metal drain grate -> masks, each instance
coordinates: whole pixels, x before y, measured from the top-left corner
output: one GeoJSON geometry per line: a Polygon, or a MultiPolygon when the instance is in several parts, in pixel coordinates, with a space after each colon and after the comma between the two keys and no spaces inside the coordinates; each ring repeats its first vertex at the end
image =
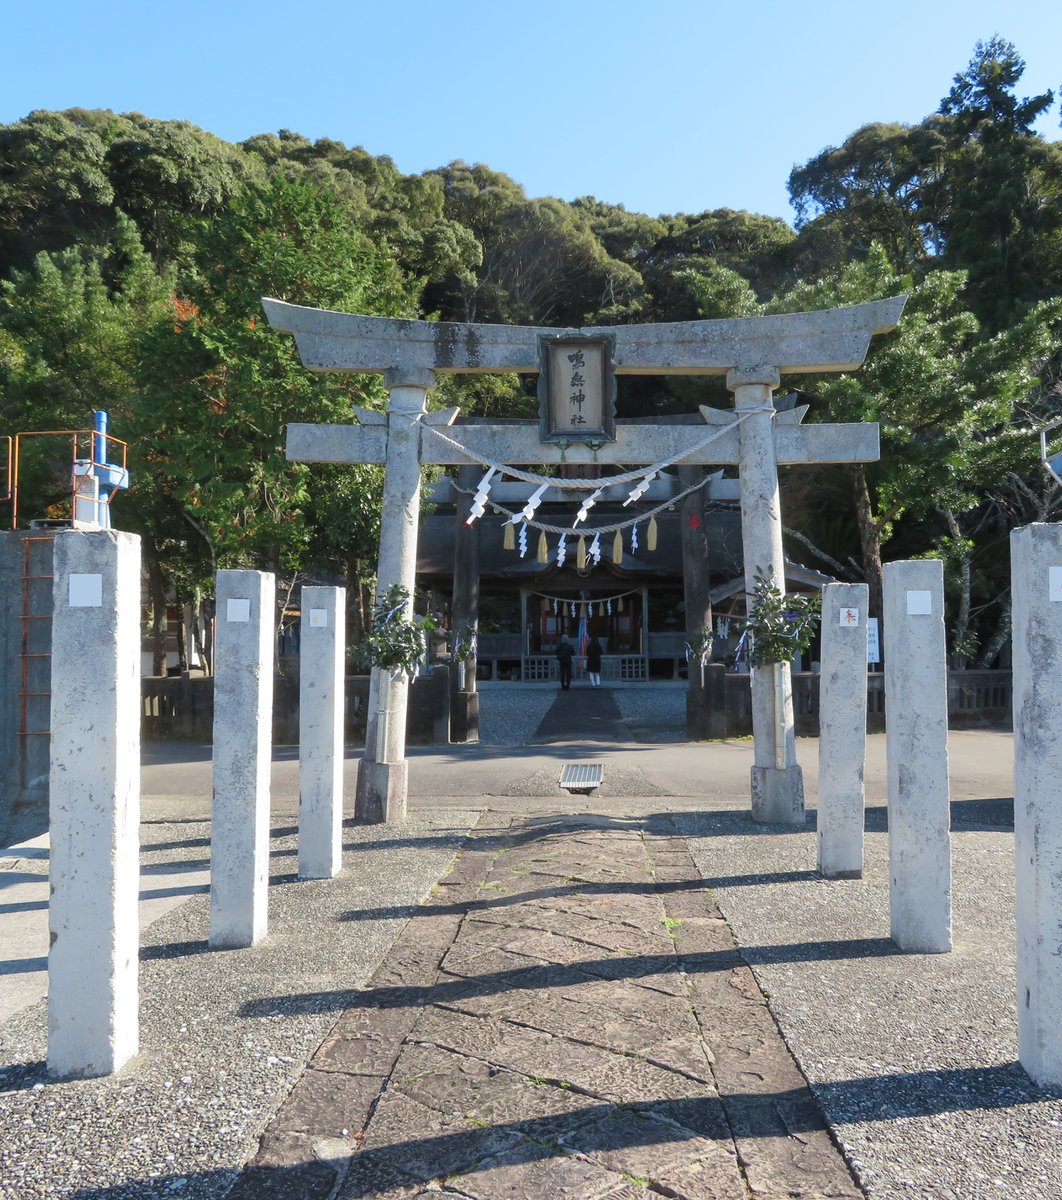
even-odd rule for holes
{"type": "Polygon", "coordinates": [[[587,795],[601,786],[603,775],[603,763],[567,763],[564,768],[558,785],[571,793],[577,793],[587,795]]]}

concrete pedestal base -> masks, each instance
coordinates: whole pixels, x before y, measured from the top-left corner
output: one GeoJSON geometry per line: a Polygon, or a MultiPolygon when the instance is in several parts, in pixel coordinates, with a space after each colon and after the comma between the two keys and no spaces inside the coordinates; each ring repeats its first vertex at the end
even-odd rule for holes
{"type": "Polygon", "coordinates": [[[801,827],[805,826],[805,815],[802,770],[798,764],[783,768],[752,766],[751,771],[751,800],[753,820],[760,823],[789,825],[801,827]]]}
{"type": "Polygon", "coordinates": [[[404,759],[397,763],[378,763],[364,758],[359,765],[356,787],[355,812],[357,819],[372,823],[396,823],[405,819],[408,775],[408,761],[404,759]]]}
{"type": "Polygon", "coordinates": [[[451,692],[450,731],[450,740],[454,743],[470,743],[479,741],[479,692],[458,691],[451,692]]]}

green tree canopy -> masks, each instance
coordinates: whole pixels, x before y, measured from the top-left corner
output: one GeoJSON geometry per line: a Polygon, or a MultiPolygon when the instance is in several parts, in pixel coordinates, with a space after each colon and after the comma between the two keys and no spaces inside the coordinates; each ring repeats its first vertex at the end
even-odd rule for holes
{"type": "MultiPolygon", "coordinates": [[[[118,214],[114,242],[108,249],[90,245],[37,255],[31,267],[0,284],[0,356],[0,388],[8,430],[15,432],[89,429],[93,410],[102,409],[113,415],[116,436],[125,438],[139,389],[139,336],[168,310],[169,282],[158,275],[143,249],[133,221],[118,214]]],[[[25,443],[21,464],[23,512],[42,517],[51,505],[70,499],[70,444],[50,439],[25,443]]]]}
{"type": "Polygon", "coordinates": [[[105,161],[106,144],[96,130],[64,113],[36,110],[15,124],[0,126],[0,277],[7,277],[12,269],[29,270],[37,253],[63,250],[76,243],[100,243],[106,241],[113,227],[114,192],[105,161]]]}
{"type": "Polygon", "coordinates": [[[106,150],[106,167],[119,207],[135,219],[146,247],[159,262],[184,262],[194,254],[194,247],[203,222],[216,216],[246,182],[265,178],[255,160],[229,144],[185,121],[158,121],[135,113],[123,115],[113,126],[106,150]]]}
{"type": "Polygon", "coordinates": [[[978,44],[973,58],[939,107],[947,120],[948,170],[942,182],[937,219],[943,235],[946,263],[968,270],[970,304],[991,329],[1001,329],[1031,303],[1062,291],[1062,145],[1045,142],[1032,132],[1032,124],[1053,102],[1052,92],[1020,100],[1014,91],[1024,71],[1024,63],[1010,43],[997,38],[978,44]]]}
{"type": "Polygon", "coordinates": [[[939,232],[935,225],[933,193],[945,151],[944,121],[932,117],[916,126],[878,123],[867,125],[850,135],[840,147],[829,147],[790,174],[788,185],[801,236],[798,254],[804,256],[807,249],[831,239],[834,247],[824,258],[830,266],[840,259],[865,256],[873,243],[882,246],[897,269],[912,270],[922,267],[940,251],[939,232]]]}
{"type": "Polygon", "coordinates": [[[882,550],[901,522],[924,522],[938,513],[962,514],[976,507],[1001,467],[1000,452],[1005,445],[1013,450],[1012,425],[1021,405],[1038,389],[1040,375],[1056,343],[1062,300],[1040,306],[998,334],[986,335],[966,301],[964,273],[933,270],[920,282],[894,271],[883,248],[873,247],[868,257],[818,281],[800,284],[776,302],[779,310],[794,311],[845,305],[907,292],[909,299],[898,329],[873,340],[864,366],[855,373],[798,382],[815,398],[817,413],[835,421],[878,421],[881,429],[881,461],[850,469],[865,577],[871,589],[871,609],[880,611],[882,550]]]}
{"type": "MultiPolygon", "coordinates": [[[[270,330],[261,312],[262,295],[318,306],[390,315],[412,314],[410,287],[392,259],[356,228],[336,198],[306,179],[292,181],[277,175],[264,189],[249,189],[235,198],[199,242],[194,284],[175,300],[175,315],[157,325],[143,346],[147,380],[140,415],[140,434],[158,451],[156,486],[171,495],[208,552],[211,566],[257,565],[290,572],[307,565],[306,548],[315,540],[313,511],[324,510],[335,520],[336,506],[316,503],[325,495],[360,487],[367,497],[379,497],[378,475],[371,468],[349,468],[350,484],[330,472],[286,462],[283,432],[288,421],[349,422],[351,402],[370,405],[381,401],[380,383],[359,377],[313,375],[302,367],[292,340],[270,330]]],[[[364,539],[372,536],[373,519],[358,511],[342,529],[364,551],[364,539]]]]}
{"type": "Polygon", "coordinates": [[[939,267],[966,272],[966,301],[984,326],[998,332],[1032,304],[1062,292],[1062,145],[1037,136],[1032,125],[1052,104],[1052,92],[1022,99],[1015,93],[1025,68],[1013,45],[997,37],[977,45],[969,67],[958,75],[938,111],[916,125],[870,124],[855,132],[839,147],[829,147],[790,174],[789,191],[798,215],[799,239],[792,259],[805,278],[867,255],[872,244],[884,247],[894,268],[920,276],[939,267]]]}
{"type": "Polygon", "coordinates": [[[456,162],[434,173],[443,188],[446,216],[470,232],[482,250],[478,264],[468,273],[453,276],[426,293],[426,302],[447,319],[579,326],[592,318],[619,319],[634,305],[641,284],[636,270],[609,255],[595,235],[582,208],[551,198],[528,200],[522,188],[507,176],[482,166],[456,162]]]}

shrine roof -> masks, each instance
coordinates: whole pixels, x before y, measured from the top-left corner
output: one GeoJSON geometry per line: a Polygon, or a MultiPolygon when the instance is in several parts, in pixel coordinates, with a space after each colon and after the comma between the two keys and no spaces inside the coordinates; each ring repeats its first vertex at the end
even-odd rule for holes
{"type": "MultiPolygon", "coordinates": [[[[784,562],[784,568],[787,592],[806,592],[821,591],[825,584],[836,582],[835,578],[794,562],[787,558],[784,562]]],[[[745,581],[743,575],[739,575],[728,582],[712,588],[710,594],[711,604],[716,605],[728,599],[745,594],[745,581]]]]}

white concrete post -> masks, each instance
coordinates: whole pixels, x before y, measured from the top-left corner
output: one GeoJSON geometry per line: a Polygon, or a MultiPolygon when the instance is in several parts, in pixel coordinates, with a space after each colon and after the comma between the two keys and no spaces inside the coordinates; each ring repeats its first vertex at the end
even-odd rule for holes
{"type": "Polygon", "coordinates": [[[822,590],[818,814],[817,819],[818,870],[828,878],[861,878],[862,872],[864,817],[864,772],[866,731],[868,586],[864,584],[830,583],[822,590]]]}
{"type": "Polygon", "coordinates": [[[300,652],[299,877],[318,880],[335,876],[341,870],[344,742],[345,640],[346,593],[343,588],[306,586],[301,593],[300,652]]]}
{"type": "Polygon", "coordinates": [[[274,641],[275,581],[272,574],[246,570],[224,570],[217,572],[213,744],[213,794],[211,848],[211,894],[209,944],[215,948],[242,948],[256,944],[267,932],[267,904],[274,641]]]}
{"type": "Polygon", "coordinates": [[[884,566],[885,680],[891,935],[901,950],[938,954],[951,950],[951,882],[947,726],[947,673],[943,602],[943,567],[940,560],[897,561],[884,566]]]}
{"type": "MultiPolygon", "coordinates": [[[[435,385],[432,371],[394,369],[384,373],[389,394],[387,443],[376,594],[381,597],[393,584],[403,586],[409,594],[407,616],[411,615],[415,576],[420,497],[420,418],[426,410],[426,393],[435,385]]],[[[358,769],[355,812],[359,818],[373,822],[401,821],[405,815],[408,775],[405,745],[409,682],[405,674],[386,681],[380,668],[371,671],[365,751],[358,769]],[[377,749],[377,711],[381,695],[385,696],[387,723],[384,755],[380,759],[377,749]]]]}
{"type": "Polygon", "coordinates": [[[113,1073],[138,1052],[138,941],[140,759],[140,538],[124,532],[59,532],[54,541],[50,778],[50,946],[48,968],[48,1070],[54,1076],[90,1077],[113,1073]]]}
{"type": "Polygon", "coordinates": [[[1062,814],[1059,798],[1062,786],[1062,525],[1036,523],[1011,533],[1013,616],[1013,717],[1015,741],[1015,838],[1017,921],[1017,1002],[1020,1063],[1040,1087],[1062,1087],[1062,814]]]}
{"type": "MultiPolygon", "coordinates": [[[[740,497],[746,592],[751,597],[758,577],[769,579],[783,593],[786,587],[782,541],[782,530],[771,393],[779,385],[779,372],[771,365],[729,371],[726,385],[734,393],[736,414],[749,413],[739,426],[740,497]]],[[[796,762],[791,673],[788,664],[753,669],[751,681],[754,742],[754,765],[751,770],[751,807],[755,821],[803,826],[805,818],[802,772],[796,762]]]]}

